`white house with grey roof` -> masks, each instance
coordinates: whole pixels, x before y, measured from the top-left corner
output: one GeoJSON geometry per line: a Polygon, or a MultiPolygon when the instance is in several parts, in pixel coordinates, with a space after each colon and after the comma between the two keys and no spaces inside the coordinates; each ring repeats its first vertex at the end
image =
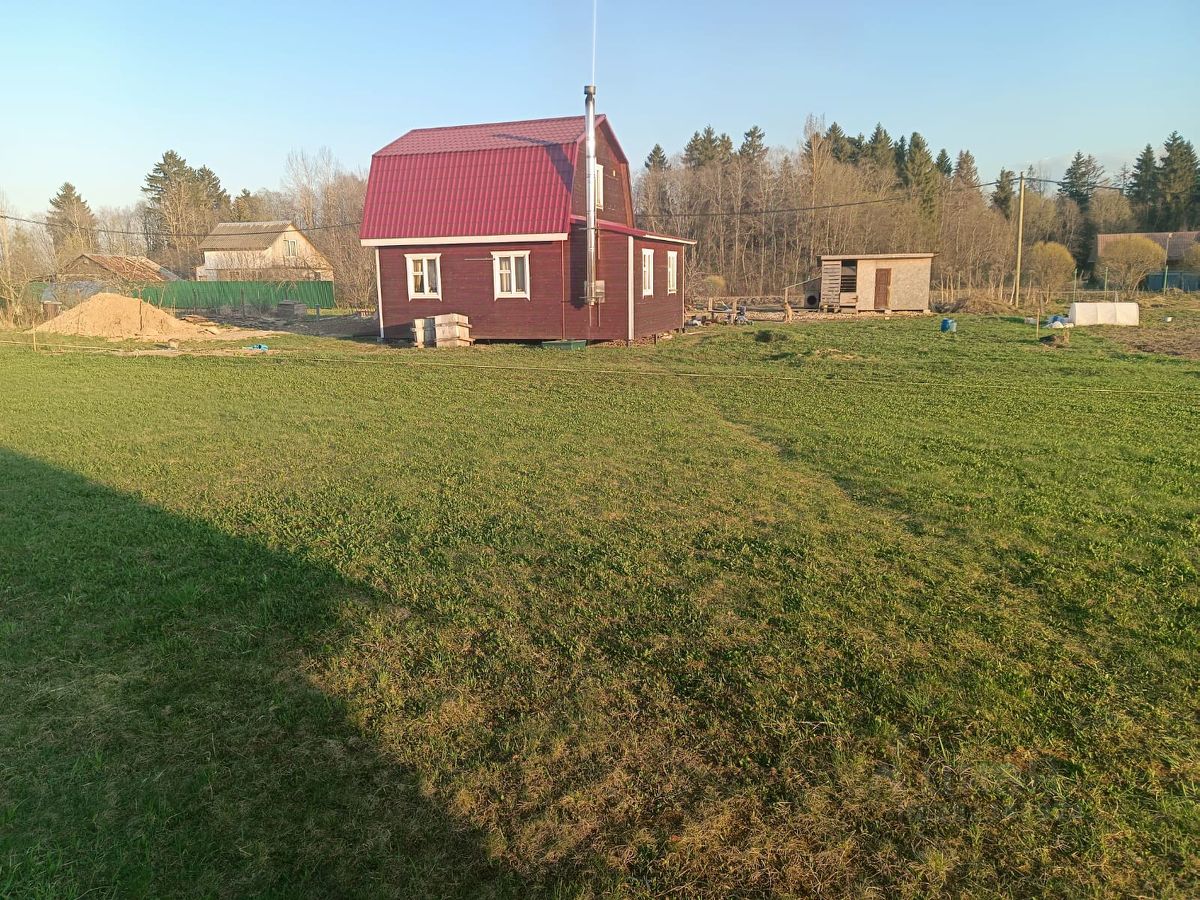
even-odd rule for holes
{"type": "Polygon", "coordinates": [[[204,253],[204,263],[196,269],[197,281],[268,281],[333,280],[332,267],[328,261],[305,236],[289,221],[268,221],[264,222],[227,222],[218,224],[198,248],[204,253]]]}

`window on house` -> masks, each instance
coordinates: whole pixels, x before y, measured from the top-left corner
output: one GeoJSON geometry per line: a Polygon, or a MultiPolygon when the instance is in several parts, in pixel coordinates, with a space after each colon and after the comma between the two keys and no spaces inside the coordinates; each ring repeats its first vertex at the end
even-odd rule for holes
{"type": "Polygon", "coordinates": [[[406,259],[408,272],[409,290],[409,299],[440,299],[440,254],[407,254],[406,259]]]}
{"type": "Polygon", "coordinates": [[[285,240],[285,255],[288,257],[297,257],[297,240],[285,240]]]}
{"type": "Polygon", "coordinates": [[[529,298],[529,251],[502,251],[492,253],[493,259],[494,292],[496,298],[529,298]]]}
{"type": "Polygon", "coordinates": [[[654,249],[642,249],[642,297],[654,295],[654,249]]]}
{"type": "Polygon", "coordinates": [[[673,294],[677,293],[678,268],[678,251],[667,251],[667,290],[668,294],[673,294]]]}
{"type": "Polygon", "coordinates": [[[603,164],[597,163],[595,166],[595,198],[596,208],[600,209],[604,209],[604,188],[605,172],[603,164]]]}

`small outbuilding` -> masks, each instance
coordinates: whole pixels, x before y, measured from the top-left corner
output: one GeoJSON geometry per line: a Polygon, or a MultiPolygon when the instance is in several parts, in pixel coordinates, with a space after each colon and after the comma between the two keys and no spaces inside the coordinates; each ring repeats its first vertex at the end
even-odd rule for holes
{"type": "Polygon", "coordinates": [[[888,254],[826,255],[820,256],[821,274],[803,285],[805,306],[835,312],[902,311],[925,312],[929,311],[931,268],[934,253],[894,253],[888,254]]]}

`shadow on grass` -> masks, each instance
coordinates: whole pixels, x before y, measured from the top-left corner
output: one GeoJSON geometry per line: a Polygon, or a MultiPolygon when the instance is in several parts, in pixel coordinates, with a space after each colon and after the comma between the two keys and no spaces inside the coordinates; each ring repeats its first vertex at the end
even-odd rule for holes
{"type": "Polygon", "coordinates": [[[455,822],[428,799],[416,777],[380,756],[349,722],[341,704],[314,686],[305,664],[341,638],[338,611],[344,603],[370,599],[368,591],[331,570],[164,511],[60,469],[0,449],[0,748],[0,896],[274,895],[279,896],[529,896],[552,886],[528,884],[488,860],[483,836],[455,822]]]}

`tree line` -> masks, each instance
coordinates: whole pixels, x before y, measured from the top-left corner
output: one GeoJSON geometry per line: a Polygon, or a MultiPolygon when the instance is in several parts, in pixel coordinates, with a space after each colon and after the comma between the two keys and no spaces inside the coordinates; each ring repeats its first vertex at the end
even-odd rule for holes
{"type": "MultiPolygon", "coordinates": [[[[1018,174],[1003,168],[991,182],[982,181],[971,151],[934,150],[918,131],[895,138],[879,123],[869,135],[850,136],[837,124],[808,119],[802,144],[791,150],[770,147],[763,129],[752,125],[738,142],[709,126],[697,131],[673,157],[656,144],[634,185],[639,224],[697,240],[692,268],[734,294],[776,293],[815,274],[820,254],[864,252],[935,252],[934,283],[957,291],[982,291],[999,299],[1010,291],[1014,260],[1018,174]]],[[[0,295],[13,300],[22,284],[52,274],[79,253],[89,251],[146,256],[187,278],[203,259],[198,246],[217,221],[292,220],[332,263],[339,302],[370,306],[374,288],[373,256],[359,245],[357,234],[366,178],[341,166],[327,149],[289,154],[278,188],[230,194],[211,167],[191,164],[177,151],[167,150],[146,174],[137,204],[94,210],[74,184],[66,181],[48,203],[46,228],[0,222],[0,295]]],[[[1063,245],[1076,270],[1088,270],[1096,233],[1147,230],[1180,231],[1200,225],[1200,164],[1193,144],[1173,132],[1158,150],[1149,143],[1134,161],[1111,177],[1091,154],[1077,153],[1059,182],[1051,184],[1033,167],[1026,171],[1025,238],[1026,245],[1063,245]]],[[[1144,269],[1152,251],[1142,246],[1138,266],[1144,269]]],[[[1066,269],[1064,255],[1054,253],[1056,273],[1066,269]]]]}
{"type": "MultiPolygon", "coordinates": [[[[879,123],[870,135],[849,136],[836,122],[828,126],[810,117],[802,145],[793,150],[769,149],[763,129],[753,125],[739,142],[709,126],[695,132],[680,152],[671,157],[659,144],[649,154],[635,186],[639,223],[696,240],[692,270],[710,276],[732,294],[776,293],[815,274],[821,254],[864,252],[935,252],[934,283],[962,291],[987,291],[998,298],[1010,291],[1015,257],[1018,174],[1003,168],[991,182],[983,183],[970,150],[934,150],[918,131],[895,138],[879,123]]],[[[1062,244],[1077,271],[1088,269],[1097,233],[1145,230],[1183,230],[1200,222],[1200,170],[1193,145],[1174,132],[1158,153],[1149,145],[1132,165],[1111,178],[1093,156],[1077,153],[1059,183],[1052,183],[1033,167],[1026,171],[1025,243],[1062,244]]]]}

